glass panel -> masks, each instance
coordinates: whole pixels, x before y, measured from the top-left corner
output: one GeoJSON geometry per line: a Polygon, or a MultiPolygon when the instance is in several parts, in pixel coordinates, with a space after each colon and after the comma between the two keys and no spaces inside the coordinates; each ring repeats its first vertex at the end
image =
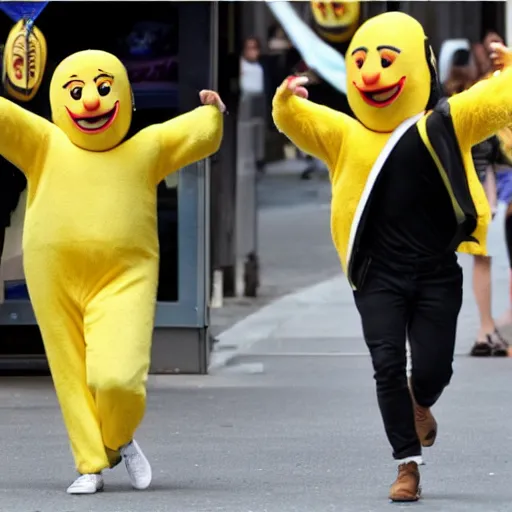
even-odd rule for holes
{"type": "MultiPolygon", "coordinates": [[[[149,125],[165,122],[178,114],[178,54],[179,38],[178,25],[179,15],[177,6],[170,4],[155,4],[131,7],[129,2],[125,7],[133,13],[131,19],[124,18],[123,29],[117,39],[115,54],[121,58],[127,67],[134,92],[136,109],[132,126],[132,134],[149,125]]],[[[178,300],[178,173],[174,173],[157,185],[157,197],[158,232],[160,245],[160,259],[158,297],[159,301],[174,302],[178,300]]]]}
{"type": "Polygon", "coordinates": [[[3,294],[5,300],[28,300],[28,292],[25,283],[22,256],[22,239],[26,197],[26,183],[23,175],[2,158],[0,164],[0,205],[2,205],[2,216],[0,230],[0,252],[1,256],[0,273],[2,284],[0,288],[0,294],[3,294]]]}
{"type": "MultiPolygon", "coordinates": [[[[95,27],[91,30],[89,11],[94,12],[97,8],[97,2],[59,2],[49,4],[37,20],[36,25],[45,35],[48,45],[48,63],[44,84],[36,97],[39,103],[27,104],[23,106],[48,117],[48,86],[55,65],[67,55],[85,48],[97,48],[112,52],[125,62],[133,86],[136,108],[128,137],[132,136],[141,129],[151,124],[164,122],[178,114],[178,86],[179,6],[168,2],[108,2],[109,6],[104,6],[102,16],[95,18],[95,27]]],[[[0,281],[0,296],[5,293],[5,300],[28,300],[22,264],[21,246],[25,206],[26,184],[22,174],[0,157],[0,273],[5,281],[5,286],[0,281]]],[[[178,172],[159,183],[157,190],[158,231],[161,255],[158,300],[170,302],[178,301],[178,172]]],[[[0,41],[5,40],[13,24],[4,14],[0,12],[0,41]]]]}

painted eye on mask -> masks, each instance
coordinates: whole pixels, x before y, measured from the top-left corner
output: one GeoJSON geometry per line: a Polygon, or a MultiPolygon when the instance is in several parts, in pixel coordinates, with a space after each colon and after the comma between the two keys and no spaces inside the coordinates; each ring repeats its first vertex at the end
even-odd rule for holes
{"type": "Polygon", "coordinates": [[[327,13],[326,10],[326,6],[324,2],[316,2],[315,5],[318,10],[323,18],[326,18],[327,13]]]}
{"type": "Polygon", "coordinates": [[[353,58],[355,63],[359,70],[362,68],[365,62],[366,58],[366,52],[362,50],[359,50],[353,54],[353,58]]]}
{"type": "Polygon", "coordinates": [[[396,52],[390,49],[381,49],[379,53],[380,53],[381,61],[381,67],[385,69],[389,67],[393,64],[397,57],[399,53],[399,51],[396,52]]]}
{"type": "Polygon", "coordinates": [[[82,88],[80,87],[72,87],[70,91],[70,96],[75,100],[80,100],[82,96],[82,88]]]}
{"type": "Polygon", "coordinates": [[[111,85],[107,82],[103,82],[97,86],[97,88],[99,95],[103,97],[108,95],[110,93],[111,89],[111,85]]]}
{"type": "Polygon", "coordinates": [[[391,66],[392,62],[390,59],[383,57],[381,59],[381,64],[382,68],[386,68],[390,66],[391,66]]]}
{"type": "Polygon", "coordinates": [[[345,7],[342,2],[332,2],[332,8],[336,17],[341,17],[345,12],[345,7]]]}

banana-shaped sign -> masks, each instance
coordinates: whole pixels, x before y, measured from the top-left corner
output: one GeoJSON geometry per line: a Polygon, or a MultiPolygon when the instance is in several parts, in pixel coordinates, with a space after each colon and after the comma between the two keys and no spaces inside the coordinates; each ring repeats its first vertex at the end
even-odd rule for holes
{"type": "Polygon", "coordinates": [[[311,1],[311,8],[314,19],[316,31],[326,40],[335,43],[339,43],[348,42],[354,34],[359,25],[361,10],[359,1],[338,2],[330,1],[311,1]]]}
{"type": "Polygon", "coordinates": [[[27,102],[34,98],[42,82],[47,60],[47,47],[45,38],[39,29],[34,26],[35,21],[49,2],[41,1],[11,1],[7,2],[0,2],[0,9],[16,23],[11,30],[4,47],[2,77],[5,91],[7,95],[19,101],[27,102]]]}
{"type": "Polygon", "coordinates": [[[2,78],[5,91],[11,97],[20,101],[27,102],[34,98],[43,80],[47,57],[47,47],[45,37],[39,29],[23,18],[16,23],[9,33],[4,49],[3,59],[2,78]]]}
{"type": "Polygon", "coordinates": [[[346,95],[346,76],[345,59],[340,53],[320,38],[318,34],[302,20],[289,1],[272,1],[266,0],[268,6],[288,36],[290,40],[302,57],[307,66],[320,76],[334,88],[346,95]]]}

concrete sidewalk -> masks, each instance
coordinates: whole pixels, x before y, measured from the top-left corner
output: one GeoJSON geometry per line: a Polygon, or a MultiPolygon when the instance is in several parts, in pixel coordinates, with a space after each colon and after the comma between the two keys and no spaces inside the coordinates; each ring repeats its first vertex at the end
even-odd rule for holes
{"type": "MultiPolygon", "coordinates": [[[[271,354],[307,354],[311,349],[311,339],[315,339],[314,353],[345,355],[367,355],[367,350],[362,338],[362,331],[358,313],[353,302],[352,292],[344,276],[339,271],[338,276],[284,297],[266,306],[224,332],[219,336],[212,359],[212,368],[226,363],[233,357],[238,358],[255,353],[260,355],[271,354]]],[[[499,212],[489,234],[489,243],[495,253],[493,260],[493,283],[494,311],[497,318],[509,307],[509,281],[508,260],[503,235],[504,207],[499,212]]],[[[478,313],[472,291],[472,258],[467,255],[459,255],[459,260],[464,270],[464,301],[459,320],[458,336],[456,350],[456,355],[467,355],[474,341],[478,327],[478,313]]]]}
{"type": "Polygon", "coordinates": [[[258,251],[260,259],[261,283],[257,298],[225,298],[223,307],[211,310],[211,331],[214,337],[240,320],[275,299],[333,276],[340,272],[339,262],[331,241],[329,204],[331,192],[328,176],[316,173],[310,181],[300,180],[299,176],[304,164],[299,161],[283,161],[271,165],[267,174],[260,177],[258,184],[258,201],[259,207],[258,230],[258,251]]]}

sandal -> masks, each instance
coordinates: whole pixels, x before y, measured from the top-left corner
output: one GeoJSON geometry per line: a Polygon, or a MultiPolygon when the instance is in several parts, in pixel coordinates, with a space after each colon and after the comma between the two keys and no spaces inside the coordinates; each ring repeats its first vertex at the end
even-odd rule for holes
{"type": "Polygon", "coordinates": [[[496,329],[494,333],[487,336],[491,344],[491,356],[496,357],[508,357],[509,344],[503,337],[500,332],[496,329]]]}
{"type": "Polygon", "coordinates": [[[473,357],[490,357],[493,351],[493,347],[491,339],[488,334],[485,341],[476,341],[473,346],[471,350],[469,355],[473,357]]]}

